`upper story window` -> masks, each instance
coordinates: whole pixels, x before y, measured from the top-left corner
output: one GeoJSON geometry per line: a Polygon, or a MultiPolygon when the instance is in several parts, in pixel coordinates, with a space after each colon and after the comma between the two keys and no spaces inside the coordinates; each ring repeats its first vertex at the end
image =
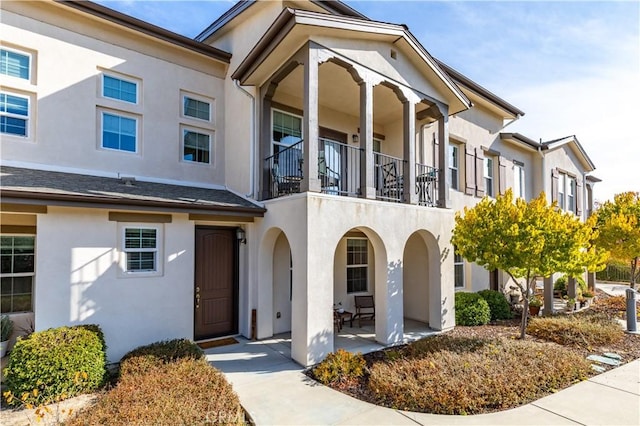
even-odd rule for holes
{"type": "Polygon", "coordinates": [[[183,96],[183,115],[189,117],[197,118],[198,119],[207,121],[211,121],[211,104],[208,102],[188,96],[183,96]]]}
{"type": "Polygon", "coordinates": [[[17,95],[4,92],[0,92],[0,133],[26,137],[28,136],[29,104],[29,97],[17,95]]]}
{"type": "Polygon", "coordinates": [[[367,292],[368,288],[368,240],[365,238],[349,238],[347,241],[347,293],[367,292]]]}
{"type": "Polygon", "coordinates": [[[459,189],[459,180],[460,175],[459,171],[460,161],[460,146],[456,144],[449,144],[449,166],[451,182],[451,188],[457,190],[459,189]]]}
{"type": "Polygon", "coordinates": [[[301,141],[302,139],[302,117],[276,110],[273,110],[272,119],[272,137],[274,154],[284,149],[301,141]]]}
{"type": "Polygon", "coordinates": [[[112,76],[108,75],[103,75],[102,95],[105,97],[119,100],[135,104],[138,102],[138,84],[135,82],[112,76]]]}
{"type": "Polygon", "coordinates": [[[211,149],[211,134],[185,129],[183,129],[183,160],[191,162],[205,163],[209,164],[211,161],[210,157],[211,149]]]}
{"type": "Polygon", "coordinates": [[[484,174],[486,194],[491,197],[495,196],[494,189],[494,157],[486,157],[484,160],[484,174]]]}
{"type": "Polygon", "coordinates": [[[560,173],[559,177],[558,192],[558,205],[560,209],[565,210],[566,206],[565,191],[567,179],[567,175],[563,173],[560,173]]]}
{"type": "Polygon", "coordinates": [[[134,153],[137,152],[137,142],[138,122],[137,118],[130,116],[125,116],[112,113],[102,112],[102,139],[101,146],[104,148],[134,153]]]}
{"type": "Polygon", "coordinates": [[[29,54],[3,48],[0,51],[0,74],[27,80],[30,80],[31,60],[31,55],[29,54]]]}
{"type": "Polygon", "coordinates": [[[576,196],[576,179],[571,177],[567,177],[567,211],[574,212],[576,211],[576,202],[575,204],[576,196]]]}
{"type": "Polygon", "coordinates": [[[32,301],[33,287],[35,272],[35,236],[31,235],[4,235],[0,237],[1,269],[0,273],[1,287],[0,295],[1,301],[1,313],[7,313],[32,311],[32,301]]]}
{"type": "Polygon", "coordinates": [[[514,183],[513,188],[514,196],[525,199],[525,184],[524,165],[520,163],[514,162],[514,183]]]}

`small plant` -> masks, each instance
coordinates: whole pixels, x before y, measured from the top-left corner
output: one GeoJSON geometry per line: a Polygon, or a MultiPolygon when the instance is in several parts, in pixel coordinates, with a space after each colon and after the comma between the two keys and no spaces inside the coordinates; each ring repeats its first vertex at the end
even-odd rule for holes
{"type": "Polygon", "coordinates": [[[576,299],[574,298],[568,298],[566,304],[567,308],[570,310],[574,310],[576,303],[576,299]]]}
{"type": "Polygon", "coordinates": [[[320,382],[326,385],[338,383],[342,383],[358,379],[364,374],[366,363],[361,353],[353,354],[343,349],[339,349],[338,351],[331,353],[320,363],[312,370],[313,376],[320,382]]]}
{"type": "Polygon", "coordinates": [[[43,404],[92,391],[103,385],[106,378],[104,343],[100,336],[87,327],[62,327],[36,332],[25,338],[19,338],[10,354],[8,365],[4,371],[6,388],[14,395],[20,395],[20,401],[34,405],[43,404]],[[83,375],[83,380],[78,380],[78,374],[83,375]]]}
{"type": "Polygon", "coordinates": [[[491,318],[491,313],[489,305],[483,297],[476,293],[457,292],[455,295],[455,317],[457,325],[470,326],[474,326],[487,324],[491,318]]]}
{"type": "Polygon", "coordinates": [[[543,301],[537,296],[533,295],[535,296],[532,296],[529,302],[529,306],[536,307],[540,307],[543,305],[543,301]]]}
{"type": "Polygon", "coordinates": [[[582,295],[583,295],[584,298],[592,298],[594,297],[594,293],[591,292],[587,290],[588,291],[584,291],[582,295]]]}
{"type": "Polygon", "coordinates": [[[0,342],[5,342],[9,340],[13,332],[14,328],[14,324],[8,315],[2,315],[0,321],[0,342]]]}
{"type": "Polygon", "coordinates": [[[483,290],[477,293],[488,303],[490,309],[491,321],[507,319],[511,319],[513,315],[511,311],[509,303],[503,293],[498,291],[492,290],[483,290]]]}

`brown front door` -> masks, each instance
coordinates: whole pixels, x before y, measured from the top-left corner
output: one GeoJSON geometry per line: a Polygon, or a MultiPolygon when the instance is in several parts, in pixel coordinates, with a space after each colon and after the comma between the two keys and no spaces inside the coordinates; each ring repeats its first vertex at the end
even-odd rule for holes
{"type": "Polygon", "coordinates": [[[237,333],[238,279],[237,247],[236,246],[235,229],[224,228],[196,227],[195,256],[195,306],[194,339],[198,340],[237,333]]]}

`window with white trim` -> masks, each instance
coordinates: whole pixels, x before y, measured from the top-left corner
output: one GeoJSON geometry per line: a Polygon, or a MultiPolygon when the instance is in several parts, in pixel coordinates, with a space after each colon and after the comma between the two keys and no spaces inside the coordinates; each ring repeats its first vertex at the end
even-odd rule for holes
{"type": "Polygon", "coordinates": [[[368,291],[368,240],[365,238],[347,238],[347,294],[356,293],[368,291]]]}
{"type": "Polygon", "coordinates": [[[449,146],[449,167],[451,182],[451,188],[457,190],[459,189],[459,180],[460,172],[459,174],[460,158],[460,146],[456,144],[451,143],[449,146]]]}
{"type": "Polygon", "coordinates": [[[160,235],[159,228],[155,227],[139,226],[122,226],[123,238],[122,251],[124,254],[124,271],[127,273],[148,273],[159,272],[158,264],[159,260],[159,245],[160,235]]]}
{"type": "Polygon", "coordinates": [[[274,155],[283,150],[301,141],[302,141],[302,117],[274,109],[272,111],[272,130],[273,152],[274,155]]]}
{"type": "Polygon", "coordinates": [[[102,148],[122,151],[134,153],[137,152],[138,126],[138,119],[132,116],[126,116],[115,113],[102,111],[101,116],[101,144],[102,148]]]}
{"type": "Polygon", "coordinates": [[[182,157],[184,161],[203,163],[207,164],[211,163],[211,134],[188,129],[183,129],[183,153],[182,157]]]}
{"type": "Polygon", "coordinates": [[[187,117],[197,118],[198,119],[207,121],[211,121],[211,103],[185,95],[183,97],[183,115],[187,117]]]}
{"type": "Polygon", "coordinates": [[[27,53],[11,50],[3,47],[0,51],[0,74],[18,78],[26,80],[30,80],[31,68],[31,55],[27,53]]]}
{"type": "Polygon", "coordinates": [[[5,92],[0,92],[0,133],[8,134],[18,136],[27,137],[29,129],[29,121],[30,101],[29,97],[5,92]]]}
{"type": "Polygon", "coordinates": [[[486,195],[492,197],[495,195],[494,190],[494,157],[487,156],[484,160],[484,175],[485,183],[486,195]]]}
{"type": "Polygon", "coordinates": [[[462,256],[455,252],[456,250],[454,245],[454,288],[461,288],[465,287],[464,266],[464,260],[462,256]]]}
{"type": "Polygon", "coordinates": [[[566,187],[567,175],[563,173],[559,173],[558,194],[558,205],[561,210],[565,210],[566,206],[566,200],[565,196],[566,192],[566,187]]]}
{"type": "Polygon", "coordinates": [[[102,83],[102,96],[108,98],[119,100],[126,102],[135,104],[138,103],[138,86],[137,82],[110,75],[103,74],[102,83]]]}
{"type": "Polygon", "coordinates": [[[32,312],[32,303],[33,287],[35,272],[35,236],[31,235],[2,235],[0,238],[0,255],[1,259],[0,278],[0,304],[2,313],[27,312],[32,312]]]}
{"type": "Polygon", "coordinates": [[[576,211],[576,207],[575,203],[576,199],[576,179],[572,177],[568,177],[567,196],[567,211],[574,212],[576,211]]]}
{"type": "Polygon", "coordinates": [[[514,196],[525,199],[525,183],[524,168],[524,164],[518,163],[514,161],[514,184],[513,188],[514,196]]]}

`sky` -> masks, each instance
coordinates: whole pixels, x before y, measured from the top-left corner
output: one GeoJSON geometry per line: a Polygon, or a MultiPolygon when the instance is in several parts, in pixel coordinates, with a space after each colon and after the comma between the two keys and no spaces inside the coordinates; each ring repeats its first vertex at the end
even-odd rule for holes
{"type": "MultiPolygon", "coordinates": [[[[406,25],[431,54],[524,111],[526,115],[503,130],[521,133],[532,139],[546,141],[574,134],[596,166],[594,175],[603,180],[595,186],[595,199],[602,202],[623,191],[640,191],[640,1],[459,1],[358,1],[346,0],[347,4],[374,20],[406,25]]],[[[236,2],[222,0],[180,1],[127,1],[97,0],[98,3],[186,36],[193,38],[236,2]]]]}

